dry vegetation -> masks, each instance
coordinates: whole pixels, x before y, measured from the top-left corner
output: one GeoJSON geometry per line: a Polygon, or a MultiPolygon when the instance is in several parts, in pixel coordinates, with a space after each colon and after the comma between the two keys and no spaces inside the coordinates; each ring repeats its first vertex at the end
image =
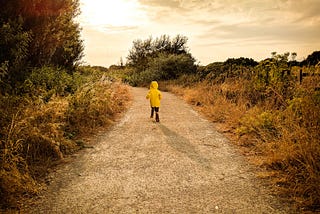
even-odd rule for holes
{"type": "MultiPolygon", "coordinates": [[[[228,133],[232,140],[241,147],[250,160],[265,170],[258,175],[270,180],[278,193],[295,202],[298,209],[303,210],[319,211],[320,207],[320,95],[319,87],[320,77],[318,74],[319,67],[303,68],[305,73],[311,74],[304,78],[301,84],[297,81],[296,74],[302,68],[292,68],[290,74],[285,78],[276,80],[270,79],[269,84],[261,83],[254,74],[257,66],[250,77],[233,76],[226,78],[222,81],[216,81],[207,77],[203,79],[198,78],[197,82],[195,76],[183,77],[178,80],[160,83],[166,87],[162,88],[171,91],[183,97],[187,102],[191,104],[224,131],[228,133]]],[[[276,77],[274,73],[270,78],[276,77]]]]}
{"type": "MultiPolygon", "coordinates": [[[[1,126],[0,139],[0,195],[2,208],[19,207],[19,198],[24,195],[31,195],[36,194],[40,186],[40,179],[55,162],[61,159],[66,155],[70,154],[80,149],[83,145],[82,136],[88,136],[95,129],[99,127],[105,127],[111,124],[116,119],[117,115],[125,110],[129,99],[129,94],[128,87],[108,77],[102,72],[89,68],[83,68],[79,71],[74,73],[72,77],[65,74],[69,78],[53,75],[46,77],[46,81],[39,81],[46,75],[45,68],[38,72],[39,75],[35,74],[22,86],[24,91],[23,95],[0,95],[0,122],[1,126]],[[48,87],[50,80],[53,81],[52,87],[48,87]],[[59,91],[60,86],[64,86],[65,89],[59,91]],[[60,81],[60,85],[53,80],[60,81]]],[[[48,74],[52,74],[54,69],[47,68],[48,74]]]]}

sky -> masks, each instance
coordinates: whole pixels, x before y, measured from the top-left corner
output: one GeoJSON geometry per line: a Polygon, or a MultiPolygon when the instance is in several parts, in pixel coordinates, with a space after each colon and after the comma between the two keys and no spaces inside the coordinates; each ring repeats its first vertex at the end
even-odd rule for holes
{"type": "Polygon", "coordinates": [[[259,61],[271,56],[271,52],[282,54],[286,52],[297,53],[296,60],[301,61],[314,51],[320,50],[320,0],[80,0],[81,15],[77,18],[82,30],[81,34],[84,41],[85,51],[84,64],[103,66],[119,65],[121,61],[125,62],[134,40],[140,39],[157,38],[164,34],[168,35],[172,38],[179,34],[187,37],[190,52],[200,65],[206,65],[213,62],[224,61],[230,58],[247,57],[259,61]]]}

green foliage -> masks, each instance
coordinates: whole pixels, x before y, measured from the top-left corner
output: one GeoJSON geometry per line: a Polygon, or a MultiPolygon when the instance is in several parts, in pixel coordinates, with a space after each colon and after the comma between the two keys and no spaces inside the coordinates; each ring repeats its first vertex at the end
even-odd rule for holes
{"type": "Polygon", "coordinates": [[[228,59],[224,62],[217,62],[211,63],[206,66],[202,67],[198,67],[198,73],[204,78],[208,80],[212,81],[216,83],[222,83],[228,78],[245,78],[249,79],[254,69],[254,68],[258,63],[252,59],[241,57],[239,58],[230,58],[228,59]]]}
{"type": "Polygon", "coordinates": [[[36,68],[47,66],[61,67],[67,69],[69,73],[73,72],[77,63],[81,60],[83,49],[82,41],[80,38],[80,28],[78,24],[74,22],[74,18],[79,14],[79,0],[24,0],[16,1],[18,0],[7,1],[1,0],[0,29],[0,64],[2,68],[5,62],[7,64],[5,77],[1,76],[1,80],[8,86],[1,88],[1,92],[10,93],[11,88],[24,82],[29,75],[29,72],[36,68]]]}
{"type": "Polygon", "coordinates": [[[253,67],[259,64],[257,63],[259,62],[257,62],[251,58],[247,58],[241,57],[239,58],[231,58],[227,59],[224,63],[226,65],[231,65],[244,66],[248,66],[253,67]]]}
{"type": "Polygon", "coordinates": [[[139,40],[135,40],[127,58],[129,67],[133,68],[133,72],[127,74],[125,81],[135,86],[138,85],[147,85],[153,80],[166,80],[175,79],[184,74],[196,73],[195,60],[188,51],[188,47],[186,46],[187,38],[183,36],[178,35],[172,39],[166,35],[164,35],[154,40],[151,37],[145,41],[139,40]]]}
{"type": "MultiPolygon", "coordinates": [[[[287,106],[287,100],[292,98],[295,87],[295,77],[290,68],[288,62],[289,52],[282,55],[278,55],[275,53],[273,53],[273,58],[264,60],[259,63],[255,68],[253,74],[253,80],[250,87],[251,89],[251,95],[254,90],[260,93],[259,97],[263,99],[271,99],[275,100],[275,108],[283,108],[287,106]]],[[[255,100],[254,103],[258,102],[260,100],[255,100]]]]}
{"type": "Polygon", "coordinates": [[[144,70],[148,67],[147,64],[149,60],[156,57],[160,54],[168,54],[166,55],[173,54],[177,55],[184,54],[189,54],[188,48],[186,45],[188,39],[184,36],[178,35],[172,39],[167,35],[163,35],[153,41],[152,37],[151,37],[143,41],[140,39],[133,41],[133,48],[129,51],[129,55],[127,56],[128,64],[140,70],[144,70]]]}
{"type": "Polygon", "coordinates": [[[252,109],[252,110],[242,117],[239,122],[239,126],[236,131],[240,136],[245,134],[253,136],[261,141],[265,142],[269,142],[271,140],[275,140],[278,134],[278,131],[275,125],[275,114],[270,111],[259,112],[259,110],[257,109],[252,109]]]}
{"type": "Polygon", "coordinates": [[[157,78],[154,80],[164,80],[175,79],[181,75],[183,74],[194,73],[196,69],[195,65],[194,64],[194,59],[189,55],[183,54],[179,55],[173,54],[166,55],[168,54],[161,54],[156,58],[154,58],[150,60],[148,69],[146,70],[150,70],[150,73],[153,72],[157,75],[153,78],[157,78]]]}
{"type": "Polygon", "coordinates": [[[20,17],[13,20],[10,19],[6,22],[0,23],[0,61],[2,69],[6,71],[6,76],[3,76],[2,79],[6,83],[10,83],[11,85],[15,82],[23,77],[21,70],[24,69],[25,62],[28,56],[29,51],[28,46],[31,40],[30,33],[23,30],[23,19],[20,17]]]}
{"type": "Polygon", "coordinates": [[[224,73],[224,69],[223,64],[222,62],[213,62],[215,63],[211,63],[206,66],[198,67],[198,72],[202,78],[205,78],[209,80],[216,80],[220,75],[224,73]]]}
{"type": "Polygon", "coordinates": [[[196,72],[196,67],[194,64],[194,59],[190,55],[186,54],[182,54],[178,55],[174,54],[159,54],[157,57],[148,59],[148,68],[140,72],[134,72],[125,80],[132,85],[148,85],[151,81],[155,80],[159,81],[162,80],[166,80],[175,79],[182,75],[187,74],[191,74],[196,72]]]}
{"type": "Polygon", "coordinates": [[[79,0],[44,0],[40,1],[34,0],[29,1],[23,1],[18,5],[22,7],[25,28],[32,32],[33,38],[30,44],[29,49],[30,49],[29,60],[33,66],[41,66],[50,64],[51,65],[62,66],[69,69],[81,58],[83,49],[81,40],[80,39],[80,29],[78,24],[73,20],[79,13],[79,0]]]}
{"type": "Polygon", "coordinates": [[[56,95],[63,96],[74,91],[75,89],[73,84],[73,80],[72,76],[68,74],[65,70],[51,67],[44,67],[38,68],[33,69],[33,70],[28,78],[24,83],[22,87],[23,87],[23,91],[38,97],[41,96],[47,101],[51,98],[52,95],[56,95]]]}
{"type": "Polygon", "coordinates": [[[319,65],[320,61],[320,51],[314,51],[312,54],[308,55],[308,56],[305,60],[301,62],[301,65],[306,66],[312,66],[319,65]]]}
{"type": "Polygon", "coordinates": [[[308,85],[307,87],[299,86],[294,93],[294,97],[288,101],[288,107],[286,110],[290,116],[294,118],[294,120],[298,122],[299,126],[309,129],[310,132],[317,132],[320,128],[320,91],[314,90],[317,86],[318,82],[320,81],[319,77],[310,78],[306,80],[308,85]]]}

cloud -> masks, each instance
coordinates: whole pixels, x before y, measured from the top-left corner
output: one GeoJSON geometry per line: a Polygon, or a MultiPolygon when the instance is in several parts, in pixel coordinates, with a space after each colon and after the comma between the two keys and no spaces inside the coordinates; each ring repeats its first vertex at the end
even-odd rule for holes
{"type": "MultiPolygon", "coordinates": [[[[181,34],[189,38],[188,45],[192,54],[203,63],[209,63],[215,60],[220,60],[239,56],[263,58],[269,56],[272,51],[283,52],[287,51],[297,52],[298,56],[307,55],[320,48],[320,7],[319,0],[204,0],[135,0],[135,7],[139,13],[143,15],[140,21],[132,24],[127,24],[117,21],[118,24],[106,23],[96,26],[95,30],[99,29],[99,33],[86,29],[89,42],[86,42],[88,56],[98,51],[104,59],[108,58],[108,64],[116,63],[121,56],[125,58],[134,40],[139,39],[147,39],[150,35],[154,38],[164,34],[172,36],[181,34]],[[90,47],[95,45],[97,49],[90,47]]],[[[131,2],[131,0],[122,0],[122,2],[131,2]]],[[[94,56],[90,58],[98,62],[94,56]]],[[[99,64],[104,61],[100,59],[99,64]]]]}
{"type": "Polygon", "coordinates": [[[117,33],[115,34],[122,33],[126,33],[137,30],[140,28],[137,26],[121,26],[105,25],[101,25],[100,28],[107,33],[117,33]]]}
{"type": "Polygon", "coordinates": [[[180,1],[178,0],[140,0],[139,2],[143,5],[151,7],[161,7],[173,9],[179,9],[180,7],[180,1]]]}
{"type": "Polygon", "coordinates": [[[107,33],[102,31],[98,31],[93,27],[86,27],[82,32],[82,38],[84,38],[85,54],[84,61],[94,65],[102,65],[100,66],[116,64],[122,56],[124,59],[128,52],[128,51],[132,44],[132,40],[133,34],[130,32],[126,32],[124,33],[120,31],[112,33],[107,33]]]}
{"type": "MultiPolygon", "coordinates": [[[[175,18],[180,17],[181,19],[199,21],[202,19],[204,23],[213,18],[228,21],[233,21],[237,18],[241,20],[244,19],[249,19],[261,23],[267,18],[275,23],[280,22],[287,22],[306,21],[313,19],[314,21],[319,20],[320,14],[319,16],[320,7],[319,0],[298,0],[300,1],[292,0],[204,0],[200,1],[192,0],[140,0],[139,2],[148,12],[150,16],[159,22],[163,19],[175,18]]],[[[170,21],[182,21],[180,20],[173,19],[170,21]]]]}
{"type": "Polygon", "coordinates": [[[205,38],[228,39],[242,39],[255,38],[261,40],[273,40],[300,41],[304,41],[315,42],[319,40],[320,36],[320,28],[315,28],[308,26],[292,25],[286,25],[282,24],[276,25],[263,25],[248,23],[241,23],[243,24],[220,25],[210,28],[203,32],[199,38],[205,39],[205,38]]]}

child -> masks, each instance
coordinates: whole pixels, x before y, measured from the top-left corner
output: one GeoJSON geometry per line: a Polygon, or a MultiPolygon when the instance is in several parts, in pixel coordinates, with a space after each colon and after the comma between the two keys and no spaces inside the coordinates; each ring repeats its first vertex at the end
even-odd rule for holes
{"type": "Polygon", "coordinates": [[[160,122],[159,115],[160,99],[161,101],[162,97],[161,93],[158,89],[158,83],[156,81],[152,81],[150,85],[150,89],[146,97],[146,99],[150,99],[151,111],[151,117],[149,118],[153,118],[154,112],[156,112],[156,122],[160,122]]]}

